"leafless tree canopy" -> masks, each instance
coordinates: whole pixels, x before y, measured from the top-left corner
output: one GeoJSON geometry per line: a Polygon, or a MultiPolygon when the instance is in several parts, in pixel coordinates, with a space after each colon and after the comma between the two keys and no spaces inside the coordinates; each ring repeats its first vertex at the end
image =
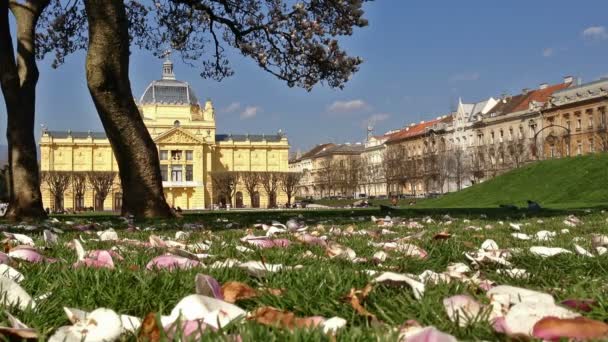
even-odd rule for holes
{"type": "Polygon", "coordinates": [[[255,171],[250,171],[248,172],[241,172],[240,174],[244,187],[250,198],[250,204],[255,202],[254,198],[258,188],[261,184],[260,173],[255,171]]]}
{"type": "Polygon", "coordinates": [[[103,203],[111,191],[115,180],[117,176],[117,172],[105,171],[91,171],[86,173],[87,178],[94,190],[96,198],[102,203],[103,203]]]}
{"type": "Polygon", "coordinates": [[[268,207],[274,207],[278,204],[276,203],[277,197],[277,190],[279,189],[280,179],[280,173],[276,172],[270,172],[260,172],[260,180],[263,187],[269,199],[268,207]]]}
{"type": "Polygon", "coordinates": [[[63,198],[65,192],[68,188],[70,184],[71,178],[72,173],[65,171],[43,171],[41,177],[48,187],[51,194],[56,198],[63,198]]]}
{"type": "Polygon", "coordinates": [[[284,172],[279,174],[280,180],[281,188],[285,193],[287,197],[287,204],[291,206],[291,201],[296,191],[298,185],[303,176],[303,173],[297,172],[284,172]]]}
{"type": "Polygon", "coordinates": [[[224,196],[228,203],[232,203],[232,200],[236,193],[237,187],[240,177],[239,172],[227,171],[217,171],[211,173],[211,179],[214,187],[217,191],[219,196],[224,196]]]}

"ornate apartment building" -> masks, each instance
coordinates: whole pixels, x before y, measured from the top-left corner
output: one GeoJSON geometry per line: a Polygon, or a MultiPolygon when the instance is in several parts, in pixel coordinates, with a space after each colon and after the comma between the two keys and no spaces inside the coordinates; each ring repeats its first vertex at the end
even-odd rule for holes
{"type": "MultiPolygon", "coordinates": [[[[201,106],[195,92],[188,83],[175,78],[172,61],[167,60],[163,63],[162,78],[151,82],[142,95],[138,104],[143,120],[158,148],[165,195],[169,205],[186,209],[208,209],[212,204],[225,203],[226,199],[213,185],[212,174],[219,171],[238,172],[288,172],[288,160],[289,144],[286,136],[280,132],[276,134],[243,135],[217,134],[215,111],[209,99],[201,106]]],[[[110,144],[104,132],[91,132],[57,131],[45,129],[40,140],[41,161],[40,166],[42,172],[64,172],[78,173],[101,172],[118,172],[118,167],[110,144]]],[[[93,207],[97,210],[120,210],[122,196],[119,181],[117,176],[106,199],[99,199],[93,187],[87,186],[85,191],[74,191],[73,186],[68,186],[62,196],[54,196],[48,182],[42,182],[43,201],[46,207],[71,209],[93,207]]],[[[260,184],[255,194],[248,196],[241,181],[232,199],[231,206],[266,207],[271,201],[283,203],[286,195],[279,189],[272,199],[260,184]]]]}
{"type": "MultiPolygon", "coordinates": [[[[373,196],[402,194],[416,196],[454,191],[462,189],[533,161],[608,151],[607,113],[608,101],[608,78],[577,86],[572,76],[566,76],[561,83],[550,85],[543,83],[536,89],[524,89],[518,94],[493,97],[474,103],[464,103],[460,100],[455,111],[430,121],[413,124],[378,137],[369,134],[365,146],[360,152],[361,168],[359,172],[359,193],[373,196]]],[[[317,188],[321,185],[313,177],[308,179],[305,188],[317,188]]],[[[314,148],[309,153],[315,154],[314,148]]]]}

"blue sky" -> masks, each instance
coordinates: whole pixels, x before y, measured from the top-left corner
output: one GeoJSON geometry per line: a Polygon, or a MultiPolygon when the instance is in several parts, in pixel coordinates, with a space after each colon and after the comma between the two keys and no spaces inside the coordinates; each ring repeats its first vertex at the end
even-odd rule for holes
{"type": "MultiPolygon", "coordinates": [[[[379,133],[447,113],[460,96],[466,103],[505,93],[516,94],[523,88],[533,88],[544,82],[557,83],[566,75],[580,76],[585,83],[608,75],[608,0],[584,0],[577,2],[558,0],[461,1],[405,0],[379,0],[365,5],[370,25],[342,41],[351,54],[361,56],[365,62],[343,91],[320,86],[309,92],[293,88],[265,73],[250,61],[239,57],[232,60],[236,75],[220,83],[200,78],[198,70],[185,65],[174,57],[176,77],[191,83],[201,101],[211,98],[216,109],[218,133],[273,133],[280,129],[286,131],[294,149],[305,150],[320,142],[354,142],[364,140],[366,121],[375,120],[375,132],[379,133]]],[[[37,111],[37,137],[42,123],[55,130],[103,130],[86,87],[84,68],[84,52],[68,57],[66,64],[55,70],[50,68],[50,58],[40,63],[41,74],[38,88],[37,111]]],[[[161,62],[148,52],[134,51],[131,60],[131,80],[134,96],[139,97],[149,82],[160,77],[161,62]]],[[[6,114],[3,104],[0,108],[0,131],[5,132],[6,114]]],[[[7,140],[2,133],[0,144],[7,140]]]]}

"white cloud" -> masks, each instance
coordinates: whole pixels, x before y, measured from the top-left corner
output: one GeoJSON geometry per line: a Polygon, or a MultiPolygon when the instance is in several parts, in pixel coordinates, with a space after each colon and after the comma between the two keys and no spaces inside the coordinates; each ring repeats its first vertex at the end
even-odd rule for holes
{"type": "Polygon", "coordinates": [[[555,52],[553,48],[545,48],[542,53],[543,57],[549,57],[553,56],[555,52]]]}
{"type": "Polygon", "coordinates": [[[603,40],[608,39],[608,31],[605,26],[592,26],[587,28],[582,32],[583,39],[584,38],[590,40],[603,40]]]}
{"type": "Polygon", "coordinates": [[[369,108],[365,101],[358,99],[347,101],[336,101],[331,104],[327,109],[331,112],[350,112],[369,108]]]}
{"type": "Polygon", "coordinates": [[[230,104],[225,108],[222,111],[226,113],[230,113],[237,112],[241,107],[240,103],[238,102],[233,102],[230,104]]]}
{"type": "Polygon", "coordinates": [[[248,106],[241,112],[240,117],[242,119],[247,119],[255,117],[261,110],[261,108],[256,106],[248,106]]]}
{"type": "Polygon", "coordinates": [[[474,81],[479,80],[481,76],[479,72],[471,72],[467,73],[462,73],[456,74],[451,77],[450,76],[450,81],[474,81]]]}
{"type": "Polygon", "coordinates": [[[370,116],[370,117],[366,119],[361,122],[361,127],[365,128],[369,125],[374,126],[376,123],[384,121],[390,118],[390,114],[386,113],[377,113],[370,116]]]}

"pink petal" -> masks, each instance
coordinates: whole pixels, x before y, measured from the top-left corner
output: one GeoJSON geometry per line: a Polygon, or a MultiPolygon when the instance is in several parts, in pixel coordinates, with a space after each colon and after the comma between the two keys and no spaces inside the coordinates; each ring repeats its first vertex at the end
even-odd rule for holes
{"type": "Polygon", "coordinates": [[[201,263],[195,260],[173,255],[163,255],[154,258],[148,263],[146,267],[148,270],[159,269],[167,269],[171,271],[177,268],[182,269],[186,269],[197,266],[201,263]]]}
{"type": "Polygon", "coordinates": [[[504,317],[499,317],[495,319],[492,323],[492,326],[495,331],[499,333],[502,333],[507,334],[508,332],[506,321],[505,317],[503,316],[504,317]]]}
{"type": "Polygon", "coordinates": [[[34,248],[29,246],[25,246],[21,245],[15,247],[9,251],[8,256],[15,259],[19,259],[34,263],[38,263],[47,261],[48,262],[53,262],[57,260],[53,259],[47,259],[34,248]]]}
{"type": "Polygon", "coordinates": [[[308,234],[304,234],[300,236],[299,235],[298,239],[300,242],[305,243],[311,245],[317,245],[322,247],[326,247],[328,243],[324,240],[318,237],[308,234]]]}
{"type": "Polygon", "coordinates": [[[597,306],[597,301],[589,299],[569,299],[564,301],[560,303],[565,306],[579,311],[588,312],[592,311],[593,307],[597,306]]]}
{"type": "Polygon", "coordinates": [[[195,278],[196,293],[198,294],[207,296],[223,300],[224,298],[222,293],[221,286],[218,281],[214,278],[210,276],[201,274],[197,274],[195,278]]]}
{"type": "Polygon", "coordinates": [[[6,254],[2,252],[0,252],[0,264],[9,264],[11,260],[11,258],[6,254]]]}
{"type": "Polygon", "coordinates": [[[112,250],[93,250],[88,253],[88,257],[94,259],[98,259],[101,252],[108,253],[113,258],[115,258],[121,261],[125,260],[124,259],[121,255],[116,252],[112,250]]]}
{"type": "Polygon", "coordinates": [[[423,330],[412,336],[405,338],[404,342],[457,342],[457,339],[453,336],[438,330],[434,327],[430,326],[423,329],[423,330]]]}
{"type": "Polygon", "coordinates": [[[174,340],[177,336],[181,336],[182,338],[186,338],[186,340],[200,340],[201,336],[200,337],[201,332],[205,332],[207,329],[216,330],[215,328],[204,323],[203,320],[187,320],[179,323],[175,322],[168,326],[164,327],[166,333],[169,340],[174,340]]]}
{"type": "Polygon", "coordinates": [[[289,246],[291,242],[287,239],[275,239],[274,238],[273,243],[275,247],[280,247],[282,248],[287,247],[289,246]]]}
{"type": "Polygon", "coordinates": [[[247,239],[246,242],[256,247],[265,249],[268,248],[273,248],[275,245],[273,241],[272,240],[264,239],[247,239]]]}

